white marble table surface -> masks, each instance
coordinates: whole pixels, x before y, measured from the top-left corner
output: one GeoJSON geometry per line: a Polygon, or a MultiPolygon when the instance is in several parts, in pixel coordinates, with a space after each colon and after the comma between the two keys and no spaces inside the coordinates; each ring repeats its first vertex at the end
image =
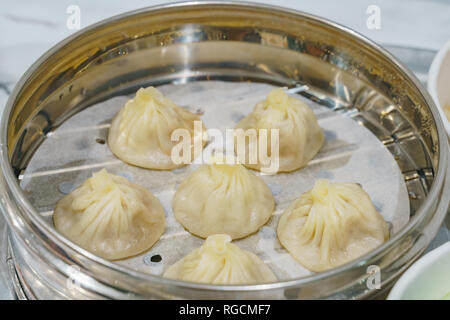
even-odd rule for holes
{"type": "MultiPolygon", "coordinates": [[[[154,5],[170,2],[158,0],[98,0],[94,1],[82,0],[2,0],[0,6],[0,113],[2,112],[9,93],[25,70],[42,54],[52,46],[75,31],[68,28],[66,24],[69,15],[66,11],[70,5],[76,5],[80,8],[81,28],[85,27],[100,20],[123,12],[154,5]]],[[[351,28],[379,43],[385,45],[396,45],[436,50],[440,48],[450,37],[450,0],[342,0],[338,1],[328,0],[254,0],[254,2],[266,3],[295,9],[318,15],[335,21],[351,28]],[[369,15],[366,11],[371,4],[380,7],[380,29],[370,30],[366,23],[369,15]]],[[[0,299],[11,297],[5,288],[0,275],[0,299]]],[[[0,216],[0,231],[4,223],[0,216]]]]}

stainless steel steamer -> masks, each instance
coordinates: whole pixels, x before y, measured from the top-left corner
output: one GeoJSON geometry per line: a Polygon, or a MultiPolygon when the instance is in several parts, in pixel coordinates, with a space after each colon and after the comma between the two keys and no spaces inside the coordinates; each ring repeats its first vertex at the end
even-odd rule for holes
{"type": "Polygon", "coordinates": [[[19,298],[338,298],[365,298],[383,294],[397,277],[420,255],[435,235],[447,212],[450,194],[450,175],[448,169],[448,142],[435,105],[416,77],[385,50],[353,31],[332,22],[301,12],[257,4],[213,1],[171,4],[134,11],[111,18],[84,29],[58,44],[42,56],[22,77],[9,98],[1,123],[1,209],[8,222],[8,249],[12,257],[8,262],[12,283],[19,298]],[[378,249],[342,267],[308,277],[270,284],[243,286],[223,286],[196,284],[170,280],[134,271],[99,258],[74,245],[44,223],[19,186],[18,179],[35,151],[48,134],[71,116],[95,103],[116,95],[133,92],[139,86],[210,79],[233,81],[255,81],[287,86],[307,84],[310,89],[302,93],[307,98],[347,115],[373,132],[391,152],[402,172],[410,195],[411,218],[408,225],[378,249]],[[368,265],[379,265],[382,271],[382,290],[369,290],[366,285],[368,265]]]}

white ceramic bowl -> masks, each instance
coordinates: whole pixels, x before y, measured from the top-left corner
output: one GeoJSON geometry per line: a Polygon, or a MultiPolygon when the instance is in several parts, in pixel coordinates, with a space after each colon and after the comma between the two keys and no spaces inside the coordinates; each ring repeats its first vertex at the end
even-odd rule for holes
{"type": "Polygon", "coordinates": [[[446,117],[444,111],[444,106],[450,106],[450,41],[448,41],[439,51],[435,57],[430,68],[428,76],[428,89],[438,108],[442,117],[447,134],[450,138],[450,121],[446,117]]]}
{"type": "Polygon", "coordinates": [[[437,248],[425,255],[413,264],[400,278],[394,286],[388,297],[389,300],[420,300],[441,299],[450,293],[450,241],[437,248]]]}

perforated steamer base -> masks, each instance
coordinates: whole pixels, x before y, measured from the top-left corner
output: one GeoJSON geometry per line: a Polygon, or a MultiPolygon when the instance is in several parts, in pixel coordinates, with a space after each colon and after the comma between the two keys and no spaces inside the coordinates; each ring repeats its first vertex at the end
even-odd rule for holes
{"type": "MultiPolygon", "coordinates": [[[[21,184],[28,198],[52,226],[52,211],[57,201],[78,186],[94,172],[104,168],[113,173],[124,176],[133,182],[145,186],[161,200],[166,213],[166,229],[160,240],[147,252],[135,257],[115,262],[138,271],[161,275],[166,268],[202,244],[203,240],[190,234],[175,220],[171,206],[172,198],[179,183],[200,165],[194,164],[171,171],[147,170],[129,165],[116,158],[110,151],[106,143],[108,130],[111,119],[130,97],[116,97],[91,107],[72,117],[49,136],[36,152],[24,173],[20,176],[21,184]]],[[[307,101],[317,116],[320,126],[325,130],[326,142],[322,149],[306,167],[291,173],[284,173],[272,176],[260,175],[269,186],[276,200],[276,209],[270,221],[255,234],[236,242],[239,246],[255,253],[269,265],[280,280],[288,280],[311,273],[294,260],[280,244],[276,236],[276,227],[282,211],[301,194],[310,189],[317,179],[325,178],[338,182],[358,182],[368,192],[376,207],[389,223],[391,233],[398,231],[409,219],[409,202],[407,190],[401,173],[391,154],[379,140],[367,129],[348,117],[307,101]]],[[[224,132],[226,128],[232,128],[242,117],[250,112],[256,103],[263,99],[272,87],[266,84],[211,81],[199,81],[186,84],[160,86],[160,90],[178,104],[201,114],[206,127],[218,129],[224,132]]],[[[204,150],[205,155],[218,146],[211,143],[204,150]]]]}

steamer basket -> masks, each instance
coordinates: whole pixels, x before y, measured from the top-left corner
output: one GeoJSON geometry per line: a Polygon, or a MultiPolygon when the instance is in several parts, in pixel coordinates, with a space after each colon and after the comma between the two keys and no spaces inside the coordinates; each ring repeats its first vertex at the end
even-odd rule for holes
{"type": "Polygon", "coordinates": [[[140,10],[113,17],[82,30],[50,49],[24,74],[9,98],[1,123],[1,209],[8,222],[8,250],[11,258],[7,261],[14,289],[19,298],[228,298],[365,298],[383,295],[397,278],[423,251],[434,237],[446,214],[450,195],[448,165],[448,144],[442,121],[432,100],[416,78],[385,50],[353,31],[329,21],[300,12],[267,6],[245,3],[204,1],[172,4],[140,10]],[[370,130],[392,154],[403,174],[410,198],[411,217],[409,223],[382,246],[362,257],[336,269],[302,278],[270,284],[239,286],[206,285],[170,280],[135,271],[99,258],[73,244],[44,222],[19,185],[19,179],[34,153],[49,134],[71,116],[93,104],[114,96],[133,93],[138,87],[209,79],[231,81],[253,81],[291,87],[306,84],[310,88],[301,93],[304,97],[350,117],[370,130]],[[381,267],[381,290],[369,290],[367,284],[369,275],[366,271],[371,264],[381,267]]]}

